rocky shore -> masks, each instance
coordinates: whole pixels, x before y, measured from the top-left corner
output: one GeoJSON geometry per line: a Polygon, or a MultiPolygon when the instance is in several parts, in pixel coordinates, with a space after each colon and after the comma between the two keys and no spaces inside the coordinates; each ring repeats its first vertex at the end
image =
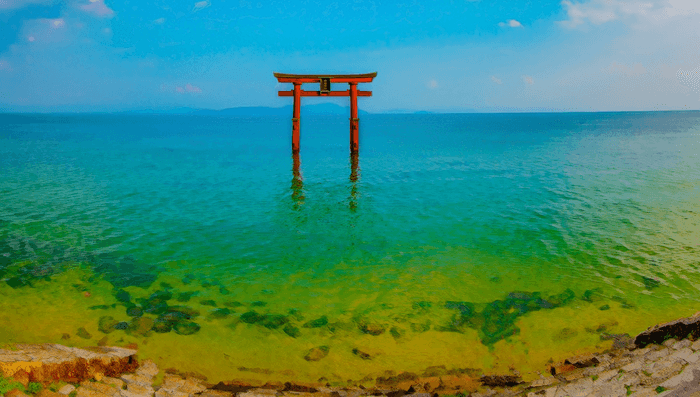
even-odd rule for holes
{"type": "Polygon", "coordinates": [[[36,345],[15,345],[10,349],[0,349],[0,394],[9,397],[24,397],[32,394],[38,397],[353,397],[367,396],[412,397],[456,396],[462,397],[521,396],[533,397],[618,396],[663,396],[700,397],[700,311],[693,316],[652,327],[633,338],[627,335],[610,335],[614,341],[613,348],[603,352],[573,357],[544,369],[537,380],[524,383],[516,370],[506,374],[481,374],[477,371],[449,370],[443,367],[434,367],[422,374],[386,372],[386,376],[378,377],[373,387],[359,386],[334,387],[321,381],[315,384],[284,382],[254,384],[241,381],[225,381],[211,383],[203,376],[170,369],[160,370],[152,360],[137,361],[137,350],[117,347],[72,348],[54,344],[36,345]]]}

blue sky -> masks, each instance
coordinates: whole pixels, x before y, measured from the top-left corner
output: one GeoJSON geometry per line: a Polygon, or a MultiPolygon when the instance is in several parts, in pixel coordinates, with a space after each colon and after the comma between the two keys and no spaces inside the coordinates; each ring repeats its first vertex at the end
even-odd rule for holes
{"type": "MultiPolygon", "coordinates": [[[[277,83],[271,73],[352,73],[379,72],[374,82],[360,87],[373,90],[373,98],[360,98],[360,108],[374,113],[396,109],[444,111],[595,111],[700,109],[700,0],[633,0],[507,1],[503,0],[385,1],[232,1],[208,0],[195,1],[27,0],[0,0],[0,108],[7,110],[58,111],[99,111],[187,107],[219,109],[240,106],[283,106],[291,103],[291,98],[278,98],[276,92],[290,85],[277,83]]],[[[329,101],[321,98],[305,98],[305,104],[329,101]]],[[[346,105],[347,98],[329,100],[346,105]]]]}

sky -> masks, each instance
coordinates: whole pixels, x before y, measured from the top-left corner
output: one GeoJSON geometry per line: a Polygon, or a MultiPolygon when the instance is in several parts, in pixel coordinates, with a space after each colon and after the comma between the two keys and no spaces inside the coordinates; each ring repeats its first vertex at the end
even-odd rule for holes
{"type": "MultiPolygon", "coordinates": [[[[182,107],[217,109],[244,106],[286,106],[293,99],[277,97],[277,91],[291,89],[291,84],[278,84],[272,73],[378,73],[373,83],[360,85],[360,89],[374,91],[371,98],[359,98],[359,108],[371,112],[426,110],[442,112],[463,112],[700,110],[700,0],[517,0],[285,1],[161,0],[149,1],[75,0],[0,0],[0,111],[66,111],[93,112],[147,109],[161,110],[182,107]]],[[[304,98],[303,104],[332,102],[348,106],[348,98],[304,98]]],[[[319,88],[304,84],[306,91],[319,88]]],[[[348,89],[334,84],[333,89],[348,89]]]]}

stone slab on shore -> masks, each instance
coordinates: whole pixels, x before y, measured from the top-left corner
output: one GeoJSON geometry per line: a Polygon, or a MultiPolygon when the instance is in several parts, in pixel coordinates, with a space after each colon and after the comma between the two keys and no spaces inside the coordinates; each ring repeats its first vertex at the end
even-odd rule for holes
{"type": "Polygon", "coordinates": [[[133,371],[139,366],[135,356],[138,351],[119,347],[109,347],[101,346],[85,348],[68,347],[57,344],[41,344],[37,345],[17,344],[12,350],[0,349],[0,374],[6,377],[11,377],[26,386],[30,382],[37,382],[47,384],[63,380],[67,382],[76,383],[102,376],[118,376],[125,372],[133,371]]]}

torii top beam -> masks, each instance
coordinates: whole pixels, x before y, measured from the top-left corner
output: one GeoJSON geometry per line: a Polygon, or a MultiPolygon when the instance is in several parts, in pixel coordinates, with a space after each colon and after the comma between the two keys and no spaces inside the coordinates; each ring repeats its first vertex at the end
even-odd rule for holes
{"type": "Polygon", "coordinates": [[[358,74],[347,74],[343,75],[339,74],[319,74],[311,75],[293,74],[273,73],[274,75],[280,83],[318,83],[320,78],[329,78],[331,83],[367,83],[372,82],[373,78],[378,74],[375,71],[374,73],[358,74]]]}

